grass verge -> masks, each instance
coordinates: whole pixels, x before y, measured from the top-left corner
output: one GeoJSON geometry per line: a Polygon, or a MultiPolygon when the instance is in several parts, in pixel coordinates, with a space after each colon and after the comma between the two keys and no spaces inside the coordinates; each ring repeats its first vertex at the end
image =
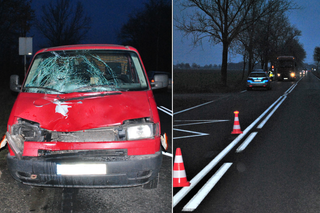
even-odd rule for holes
{"type": "Polygon", "coordinates": [[[173,83],[174,94],[183,93],[220,93],[241,91],[246,88],[246,79],[247,73],[244,73],[240,70],[229,70],[227,78],[227,86],[221,84],[221,77],[220,70],[215,70],[193,69],[184,70],[178,69],[180,70],[174,70],[173,74],[173,78],[174,84],[173,83]]]}

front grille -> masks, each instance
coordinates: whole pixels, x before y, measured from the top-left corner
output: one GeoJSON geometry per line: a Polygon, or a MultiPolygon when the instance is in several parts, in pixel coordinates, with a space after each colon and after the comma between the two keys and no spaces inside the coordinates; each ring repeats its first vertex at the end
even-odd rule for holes
{"type": "Polygon", "coordinates": [[[112,160],[123,159],[122,160],[127,157],[127,150],[125,149],[113,149],[111,150],[61,150],[57,151],[45,150],[38,150],[38,155],[39,157],[43,157],[47,159],[52,158],[84,158],[88,159],[90,158],[94,159],[95,158],[99,158],[103,160],[108,160],[108,161],[112,160]]]}
{"type": "Polygon", "coordinates": [[[51,134],[51,141],[64,142],[92,142],[113,141],[117,141],[116,137],[117,133],[112,129],[102,128],[98,128],[100,129],[94,129],[81,131],[71,132],[59,132],[53,131],[51,134]]]}

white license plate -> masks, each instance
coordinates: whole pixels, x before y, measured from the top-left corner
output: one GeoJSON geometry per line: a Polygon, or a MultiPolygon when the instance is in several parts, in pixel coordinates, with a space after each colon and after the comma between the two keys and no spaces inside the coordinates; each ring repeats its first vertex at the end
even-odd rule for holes
{"type": "Polygon", "coordinates": [[[107,171],[106,164],[57,164],[57,174],[60,175],[92,175],[107,174],[107,171]]]}
{"type": "Polygon", "coordinates": [[[255,82],[261,82],[261,80],[255,80],[255,82]]]}

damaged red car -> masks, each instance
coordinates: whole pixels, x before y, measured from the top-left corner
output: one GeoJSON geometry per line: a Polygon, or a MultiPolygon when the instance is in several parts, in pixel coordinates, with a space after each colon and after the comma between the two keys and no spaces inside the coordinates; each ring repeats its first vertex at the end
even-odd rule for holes
{"type": "Polygon", "coordinates": [[[42,49],[36,53],[22,85],[18,84],[19,80],[17,75],[11,76],[11,89],[19,92],[9,118],[5,140],[9,145],[9,152],[7,158],[8,168],[13,178],[25,184],[41,186],[60,187],[88,187],[92,188],[113,187],[125,187],[142,185],[146,188],[157,188],[159,170],[162,162],[161,141],[165,144],[165,137],[161,136],[159,117],[156,104],[146,72],[138,52],[132,47],[113,45],[71,45],[42,49]]]}

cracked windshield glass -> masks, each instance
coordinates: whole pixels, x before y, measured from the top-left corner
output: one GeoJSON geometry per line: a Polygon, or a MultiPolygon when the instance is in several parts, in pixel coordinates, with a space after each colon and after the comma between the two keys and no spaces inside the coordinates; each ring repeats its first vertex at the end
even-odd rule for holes
{"type": "Polygon", "coordinates": [[[38,54],[33,63],[23,88],[24,92],[38,93],[57,94],[77,92],[95,92],[118,91],[142,90],[147,89],[148,85],[144,74],[142,66],[137,55],[133,52],[121,51],[91,50],[82,50],[80,51],[55,51],[38,54]]]}

